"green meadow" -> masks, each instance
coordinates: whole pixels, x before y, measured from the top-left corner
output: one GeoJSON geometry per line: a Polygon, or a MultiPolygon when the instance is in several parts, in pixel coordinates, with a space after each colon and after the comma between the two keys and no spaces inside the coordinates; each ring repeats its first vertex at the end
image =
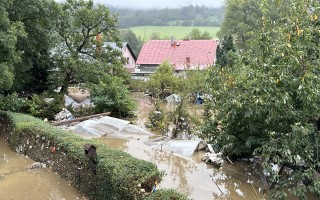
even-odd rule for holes
{"type": "Polygon", "coordinates": [[[210,34],[215,40],[217,37],[216,35],[219,30],[219,27],[213,27],[183,26],[139,26],[135,27],[131,27],[130,29],[135,33],[138,38],[139,36],[145,41],[149,40],[152,33],[156,32],[160,34],[161,39],[168,39],[172,36],[176,39],[182,39],[194,29],[196,28],[200,30],[202,32],[206,31],[210,33],[210,34]]]}

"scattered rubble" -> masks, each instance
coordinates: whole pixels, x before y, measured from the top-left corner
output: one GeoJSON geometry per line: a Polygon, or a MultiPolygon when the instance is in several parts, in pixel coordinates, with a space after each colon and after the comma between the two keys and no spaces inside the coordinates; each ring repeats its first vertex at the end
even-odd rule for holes
{"type": "Polygon", "coordinates": [[[47,167],[46,164],[38,162],[34,162],[31,166],[31,169],[35,169],[46,168],[47,167]]]}
{"type": "Polygon", "coordinates": [[[74,119],[74,117],[71,113],[70,111],[69,111],[65,108],[63,108],[61,112],[59,112],[56,116],[55,114],[55,119],[56,121],[69,120],[74,119]]]}
{"type": "Polygon", "coordinates": [[[221,167],[221,165],[222,165],[224,161],[221,156],[220,154],[212,153],[207,153],[203,156],[202,161],[203,161],[207,163],[209,163],[216,167],[221,167]]]}

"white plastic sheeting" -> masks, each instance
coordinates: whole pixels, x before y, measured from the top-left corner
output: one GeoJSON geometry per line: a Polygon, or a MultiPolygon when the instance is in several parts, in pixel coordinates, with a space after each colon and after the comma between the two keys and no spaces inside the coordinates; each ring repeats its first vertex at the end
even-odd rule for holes
{"type": "Polygon", "coordinates": [[[206,142],[205,142],[201,140],[173,140],[167,139],[163,140],[155,139],[157,140],[149,141],[148,141],[144,143],[151,146],[156,145],[161,148],[160,146],[162,146],[162,150],[164,150],[170,152],[179,154],[186,157],[191,157],[196,151],[204,149],[207,145],[206,142]]]}
{"type": "Polygon", "coordinates": [[[111,135],[117,137],[125,137],[129,135],[127,134],[134,135],[151,135],[151,133],[137,126],[133,125],[128,121],[115,118],[107,116],[97,119],[93,119],[84,121],[80,123],[75,127],[74,132],[80,134],[84,134],[89,135],[95,137],[100,137],[106,135],[111,135]]]}

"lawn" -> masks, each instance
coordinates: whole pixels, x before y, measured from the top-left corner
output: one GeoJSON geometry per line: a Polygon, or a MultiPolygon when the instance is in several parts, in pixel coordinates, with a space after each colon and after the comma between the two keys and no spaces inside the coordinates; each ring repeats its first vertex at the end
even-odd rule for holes
{"type": "Polygon", "coordinates": [[[161,38],[164,39],[170,39],[171,36],[174,36],[175,39],[184,39],[184,37],[194,29],[197,28],[202,32],[206,31],[210,33],[213,38],[215,39],[217,38],[216,34],[219,30],[219,27],[210,27],[182,26],[136,26],[138,27],[133,27],[129,28],[139,37],[139,35],[142,39],[146,41],[150,39],[150,35],[154,32],[158,32],[161,38]]]}

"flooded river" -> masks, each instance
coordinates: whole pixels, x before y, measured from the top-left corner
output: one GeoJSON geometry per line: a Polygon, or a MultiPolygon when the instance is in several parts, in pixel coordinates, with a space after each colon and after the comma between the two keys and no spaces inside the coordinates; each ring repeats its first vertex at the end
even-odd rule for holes
{"type": "Polygon", "coordinates": [[[0,199],[3,200],[65,200],[82,199],[86,199],[80,194],[63,179],[58,175],[53,172],[48,168],[36,169],[29,169],[34,161],[22,155],[16,153],[11,150],[7,145],[1,137],[0,139],[0,199]]]}

